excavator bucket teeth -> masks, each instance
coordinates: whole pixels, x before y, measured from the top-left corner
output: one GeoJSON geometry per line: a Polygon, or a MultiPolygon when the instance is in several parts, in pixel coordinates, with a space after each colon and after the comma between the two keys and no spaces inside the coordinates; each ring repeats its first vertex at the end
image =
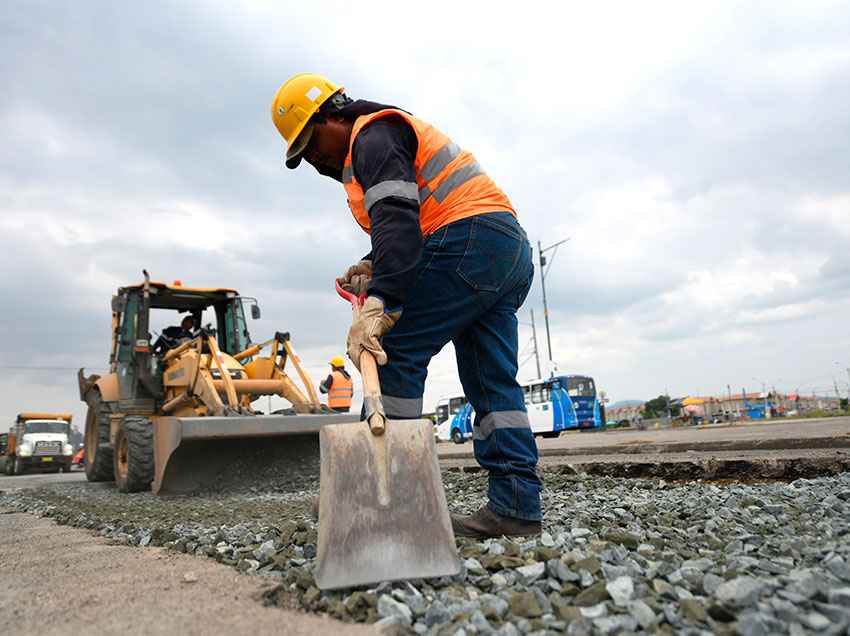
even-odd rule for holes
{"type": "Polygon", "coordinates": [[[155,419],[155,477],[152,487],[154,494],[187,494],[200,491],[228,491],[263,487],[278,490],[301,490],[314,486],[319,476],[319,431],[325,425],[355,422],[360,418],[355,414],[327,414],[329,415],[202,417],[161,417],[155,419]]]}

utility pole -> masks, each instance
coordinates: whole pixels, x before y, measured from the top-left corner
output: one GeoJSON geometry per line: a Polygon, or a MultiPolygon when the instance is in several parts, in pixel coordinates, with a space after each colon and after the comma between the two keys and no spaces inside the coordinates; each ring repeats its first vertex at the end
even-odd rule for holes
{"type": "Polygon", "coordinates": [[[763,392],[762,390],[763,399],[764,417],[766,419],[770,417],[770,413],[768,407],[768,393],[766,387],[766,382],[762,381],[763,392]]]}
{"type": "Polygon", "coordinates": [[[732,419],[732,399],[731,388],[730,384],[727,384],[727,389],[729,400],[728,410],[727,415],[727,421],[731,421],[732,419]]]}
{"type": "Polygon", "coordinates": [[[536,328],[533,307],[530,311],[531,317],[532,335],[534,346],[534,350],[536,362],[537,374],[537,378],[542,378],[541,371],[539,355],[538,343],[536,333],[536,328]]]}
{"type": "MultiPolygon", "coordinates": [[[[546,267],[547,259],[544,255],[547,252],[554,249],[556,251],[560,245],[570,240],[570,237],[547,247],[543,248],[541,242],[538,240],[538,252],[540,269],[543,300],[545,325],[546,329],[550,376],[554,376],[554,371],[552,367],[553,356],[552,351],[548,308],[545,284],[545,279],[548,268],[546,267]]],[[[555,254],[554,252],[549,260],[550,267],[555,255],[555,254]]]]}

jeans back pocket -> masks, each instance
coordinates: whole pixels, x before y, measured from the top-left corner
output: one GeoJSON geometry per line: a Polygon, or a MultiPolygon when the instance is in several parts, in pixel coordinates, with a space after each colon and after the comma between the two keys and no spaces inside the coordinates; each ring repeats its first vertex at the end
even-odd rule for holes
{"type": "Polygon", "coordinates": [[[510,276],[516,265],[522,249],[522,240],[518,232],[506,224],[487,220],[479,216],[473,219],[465,252],[457,268],[458,275],[476,291],[495,292],[499,291],[510,276]]]}

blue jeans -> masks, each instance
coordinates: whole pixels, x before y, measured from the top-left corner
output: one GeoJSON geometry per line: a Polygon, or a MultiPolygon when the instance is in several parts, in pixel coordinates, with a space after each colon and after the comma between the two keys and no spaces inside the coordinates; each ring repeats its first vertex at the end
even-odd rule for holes
{"type": "Polygon", "coordinates": [[[489,472],[489,507],[498,514],[528,520],[541,519],[540,496],[542,484],[536,472],[537,448],[530,428],[522,390],[516,381],[518,348],[516,313],[528,294],[533,278],[532,252],[525,233],[512,214],[497,212],[464,219],[440,228],[426,239],[415,282],[397,325],[382,339],[389,362],[378,369],[386,411],[389,418],[414,418],[420,416],[428,363],[450,341],[454,343],[460,379],[466,396],[474,408],[473,442],[476,461],[489,472]]]}

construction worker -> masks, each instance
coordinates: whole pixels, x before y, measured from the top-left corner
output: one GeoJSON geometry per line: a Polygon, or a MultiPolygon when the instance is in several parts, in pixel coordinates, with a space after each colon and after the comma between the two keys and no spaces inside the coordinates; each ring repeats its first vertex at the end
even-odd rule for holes
{"type": "Polygon", "coordinates": [[[353,382],[350,375],[344,368],[344,358],[341,356],[335,356],[330,362],[332,370],[328,377],[320,383],[319,387],[321,393],[328,394],[328,407],[337,412],[345,413],[349,412],[353,394],[353,382]]]}
{"type": "Polygon", "coordinates": [[[293,170],[303,159],[320,173],[342,183],[354,219],[371,238],[372,251],[337,279],[348,292],[368,295],[346,338],[348,355],[357,366],[361,351],[370,351],[377,360],[385,410],[390,419],[420,418],[428,363],[449,341],[454,343],[460,380],[476,414],[473,432],[475,458],[489,472],[488,503],[473,515],[451,515],[457,535],[481,537],[536,534],[541,531],[540,482],[536,469],[538,455],[520,387],[516,381],[518,348],[516,313],[529,291],[533,276],[530,245],[508,198],[469,153],[428,123],[396,107],[349,98],[341,87],[320,75],[304,73],[291,78],[277,91],[272,104],[272,120],[287,144],[286,165],[293,170]]]}
{"type": "Polygon", "coordinates": [[[196,330],[196,319],[191,313],[183,317],[179,326],[170,326],[165,328],[155,343],[153,349],[155,354],[162,354],[184,342],[192,339],[197,335],[196,330]]]}

